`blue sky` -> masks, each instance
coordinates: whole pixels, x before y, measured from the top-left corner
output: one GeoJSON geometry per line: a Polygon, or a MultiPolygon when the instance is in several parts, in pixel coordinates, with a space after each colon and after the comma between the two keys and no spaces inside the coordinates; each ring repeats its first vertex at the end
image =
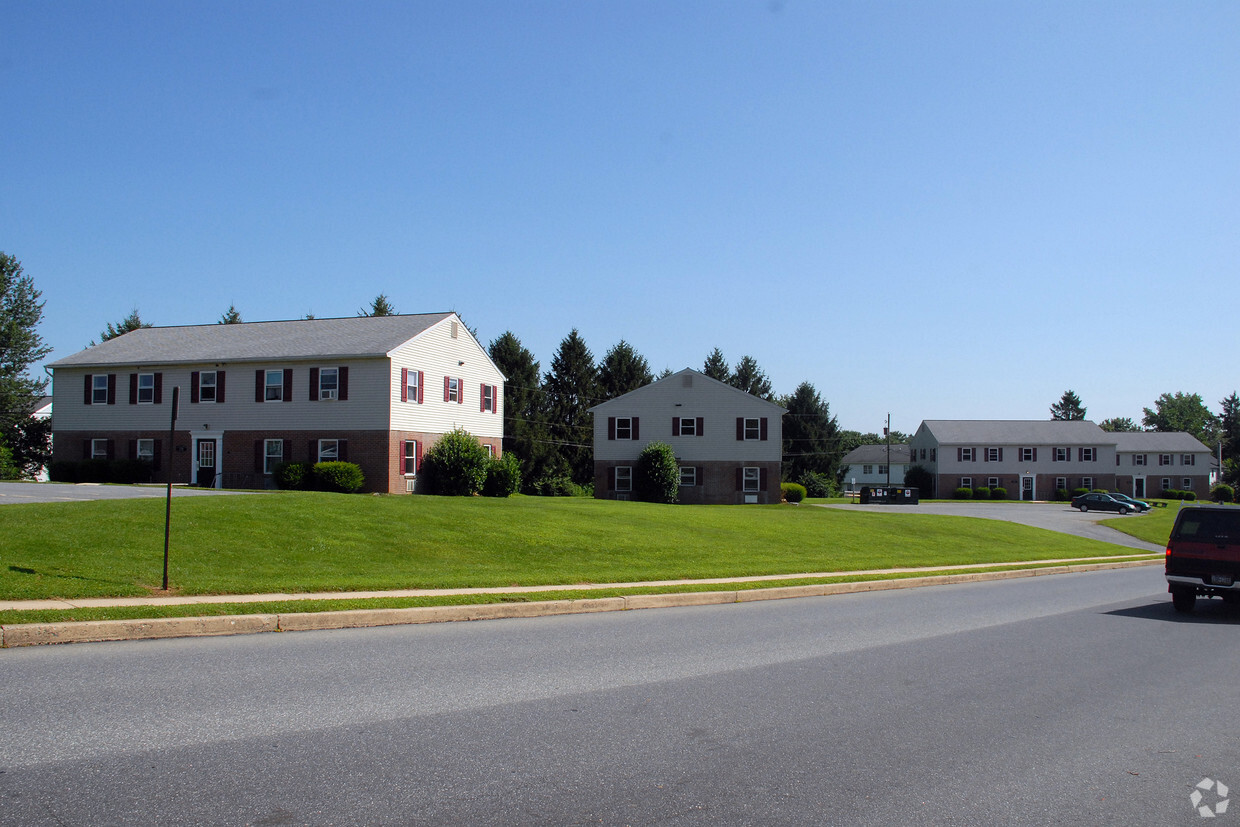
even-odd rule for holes
{"type": "Polygon", "coordinates": [[[0,11],[5,46],[0,56],[0,249],[19,258],[47,301],[41,333],[59,358],[77,351],[134,308],[155,325],[213,323],[234,303],[246,320],[353,315],[382,291],[401,312],[458,311],[486,343],[511,329],[548,369],[559,342],[576,327],[598,358],[623,338],[659,369],[699,368],[715,346],[732,362],[751,354],[783,394],[809,380],[847,429],[913,431],[923,418],[1044,418],[1066,388],[1078,392],[1093,419],[1140,415],[1163,392],[1200,393],[1210,407],[1240,386],[1234,367],[1234,314],[1240,295],[1240,2],[842,2],[687,0],[603,2],[79,2],[8,0],[0,11]]]}

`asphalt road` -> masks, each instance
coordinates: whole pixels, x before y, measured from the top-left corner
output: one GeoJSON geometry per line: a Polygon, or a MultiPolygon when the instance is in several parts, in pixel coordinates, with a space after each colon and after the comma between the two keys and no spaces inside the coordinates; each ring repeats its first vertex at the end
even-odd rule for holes
{"type": "MultiPolygon", "coordinates": [[[[108,499],[125,499],[167,497],[167,485],[117,485],[56,483],[0,482],[0,504],[64,502],[69,501],[90,501],[108,499]]],[[[245,493],[233,490],[200,489],[173,485],[173,497],[217,496],[245,493]]]]}
{"type": "Polygon", "coordinates": [[[0,824],[519,824],[754,825],[1199,824],[1189,793],[1206,777],[1240,788],[1240,723],[1234,711],[1240,668],[1235,639],[1240,616],[1213,600],[1187,619],[1173,613],[1158,569],[1143,568],[899,591],[697,608],[280,635],[0,650],[0,824]]]}

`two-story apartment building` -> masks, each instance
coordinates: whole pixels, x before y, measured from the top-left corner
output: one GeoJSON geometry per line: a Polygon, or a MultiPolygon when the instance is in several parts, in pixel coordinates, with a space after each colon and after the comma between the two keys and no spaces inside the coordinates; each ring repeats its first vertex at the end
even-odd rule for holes
{"type": "Polygon", "coordinates": [[[456,314],[445,313],[146,328],[135,330],[50,364],[54,374],[54,460],[133,458],[149,460],[157,469],[157,479],[166,479],[171,456],[171,480],[209,487],[270,488],[273,470],[282,462],[350,461],[361,466],[369,492],[414,492],[422,454],[441,436],[459,426],[475,436],[497,456],[501,451],[504,377],[456,314]],[[173,388],[180,389],[176,425],[171,423],[173,388]]]}
{"type": "Polygon", "coordinates": [[[883,485],[903,485],[906,471],[910,464],[910,445],[902,444],[874,444],[858,446],[844,456],[841,462],[841,476],[846,492],[858,491],[862,486],[883,485]]]}
{"type": "Polygon", "coordinates": [[[1211,475],[1214,468],[1211,450],[1187,432],[1118,432],[1110,435],[1116,440],[1116,489],[1135,497],[1157,497],[1162,490],[1192,491],[1201,499],[1207,498],[1212,482],[1211,475]]]}
{"type": "Polygon", "coordinates": [[[679,502],[693,504],[779,503],[781,499],[782,422],[783,408],[688,368],[591,408],[594,415],[595,497],[627,500],[633,491],[633,473],[639,454],[651,442],[665,442],[673,448],[680,470],[679,502]]]}

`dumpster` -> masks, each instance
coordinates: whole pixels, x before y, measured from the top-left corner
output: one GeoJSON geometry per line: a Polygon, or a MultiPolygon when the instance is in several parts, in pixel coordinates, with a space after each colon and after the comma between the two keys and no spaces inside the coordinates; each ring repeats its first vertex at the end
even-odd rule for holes
{"type": "Polygon", "coordinates": [[[900,486],[862,486],[860,494],[860,504],[892,504],[896,505],[903,504],[910,505],[919,503],[919,491],[918,487],[900,486]]]}

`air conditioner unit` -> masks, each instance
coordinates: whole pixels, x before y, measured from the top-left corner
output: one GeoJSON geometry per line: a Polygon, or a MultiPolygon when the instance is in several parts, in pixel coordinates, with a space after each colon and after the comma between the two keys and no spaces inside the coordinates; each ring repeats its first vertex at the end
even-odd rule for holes
{"type": "Polygon", "coordinates": [[[333,389],[320,391],[320,400],[333,400],[337,398],[337,391],[333,389]]]}
{"type": "Polygon", "coordinates": [[[411,494],[415,492],[416,478],[407,477],[405,480],[405,484],[406,492],[411,494]]]}

